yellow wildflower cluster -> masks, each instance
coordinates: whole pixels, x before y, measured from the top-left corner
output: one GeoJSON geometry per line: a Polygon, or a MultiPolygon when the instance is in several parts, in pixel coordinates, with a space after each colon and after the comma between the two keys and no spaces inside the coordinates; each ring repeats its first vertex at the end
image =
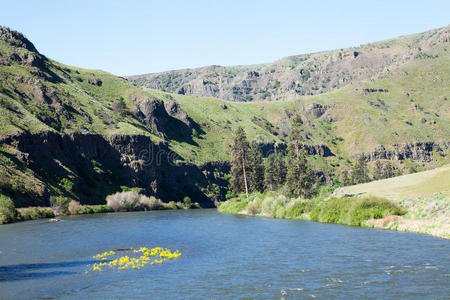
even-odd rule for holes
{"type": "Polygon", "coordinates": [[[109,256],[115,255],[117,253],[113,251],[109,251],[109,252],[100,253],[92,257],[95,259],[100,259],[104,261],[107,260],[108,255],[109,256]]]}
{"type": "Polygon", "coordinates": [[[149,263],[151,265],[158,264],[162,264],[165,260],[169,260],[176,259],[181,257],[181,253],[177,249],[174,253],[169,249],[165,249],[158,247],[150,249],[142,246],[139,250],[131,249],[134,254],[142,253],[142,255],[138,257],[131,257],[127,255],[114,259],[107,261],[108,257],[116,254],[114,251],[106,252],[93,256],[94,259],[101,260],[101,262],[95,263],[92,267],[91,271],[97,271],[101,272],[103,267],[108,267],[112,269],[123,270],[131,268],[140,270],[139,269],[145,266],[149,263]],[[151,258],[155,258],[152,262],[151,258]]]}

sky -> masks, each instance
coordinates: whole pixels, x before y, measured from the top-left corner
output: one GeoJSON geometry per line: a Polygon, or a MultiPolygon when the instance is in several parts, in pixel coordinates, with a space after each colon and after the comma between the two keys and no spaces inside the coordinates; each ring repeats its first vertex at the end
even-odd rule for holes
{"type": "Polygon", "coordinates": [[[304,0],[290,1],[243,0],[237,1],[188,1],[168,0],[152,1],[114,0],[104,1],[86,0],[22,1],[0,0],[0,24],[24,33],[42,54],[67,65],[104,70],[120,76],[157,72],[175,69],[198,67],[209,65],[229,65],[252,64],[271,62],[286,56],[357,46],[366,43],[424,31],[450,25],[450,1],[421,0],[359,1],[304,0]]]}

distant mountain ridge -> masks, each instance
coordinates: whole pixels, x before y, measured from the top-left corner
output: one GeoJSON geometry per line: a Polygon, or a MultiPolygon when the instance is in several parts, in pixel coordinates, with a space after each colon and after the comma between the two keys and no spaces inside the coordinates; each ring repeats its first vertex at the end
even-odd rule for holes
{"type": "Polygon", "coordinates": [[[130,81],[141,86],[178,94],[205,97],[213,97],[231,101],[287,100],[306,95],[316,95],[335,90],[352,82],[377,78],[410,61],[432,56],[428,51],[443,43],[449,42],[450,37],[449,26],[416,34],[410,35],[364,45],[358,47],[286,57],[272,63],[264,64],[223,67],[215,65],[198,68],[177,70],[126,77],[130,81]]]}

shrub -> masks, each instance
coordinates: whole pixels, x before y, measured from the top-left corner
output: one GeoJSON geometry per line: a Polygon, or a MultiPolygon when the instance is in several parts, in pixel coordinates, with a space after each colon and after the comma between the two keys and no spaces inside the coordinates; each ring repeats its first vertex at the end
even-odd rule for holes
{"type": "Polygon", "coordinates": [[[232,199],[225,202],[220,202],[218,206],[219,211],[227,213],[233,213],[235,214],[240,212],[245,209],[247,205],[247,201],[243,199],[235,198],[236,199],[232,199]]]}
{"type": "Polygon", "coordinates": [[[299,199],[292,199],[286,206],[286,218],[297,218],[301,216],[303,214],[309,211],[312,207],[312,203],[309,201],[303,201],[299,199]]]}
{"type": "Polygon", "coordinates": [[[95,205],[90,207],[93,209],[93,213],[105,213],[114,212],[114,209],[111,207],[107,205],[95,205]]]}
{"type": "Polygon", "coordinates": [[[62,178],[60,181],[60,185],[67,191],[72,191],[74,184],[72,181],[67,178],[62,178]]]}
{"type": "Polygon", "coordinates": [[[125,192],[118,192],[114,194],[106,196],[107,205],[117,212],[120,211],[126,211],[149,210],[154,210],[165,209],[166,207],[162,201],[152,196],[148,197],[140,194],[134,191],[129,191],[125,192]]]}
{"type": "Polygon", "coordinates": [[[192,202],[190,198],[191,197],[186,196],[186,198],[185,196],[183,200],[185,207],[186,208],[191,208],[192,202]]]}
{"type": "Polygon", "coordinates": [[[140,196],[137,192],[132,191],[129,191],[125,192],[118,192],[114,194],[110,195],[109,194],[106,198],[107,205],[111,207],[113,210],[117,212],[122,211],[130,211],[137,210],[142,206],[139,202],[140,196]]]}
{"type": "Polygon", "coordinates": [[[329,223],[336,223],[356,226],[360,226],[362,222],[371,218],[376,218],[374,219],[382,218],[389,215],[401,215],[405,213],[405,211],[397,206],[389,200],[375,197],[359,198],[347,198],[333,198],[315,207],[312,211],[310,217],[312,221],[317,221],[329,223]]]}
{"type": "Polygon", "coordinates": [[[50,198],[50,202],[55,213],[55,215],[61,215],[68,214],[69,212],[68,208],[71,200],[70,198],[61,196],[51,196],[50,198]]]}
{"type": "Polygon", "coordinates": [[[82,212],[85,214],[93,214],[95,213],[94,210],[93,206],[87,205],[86,206],[82,206],[84,207],[84,211],[82,212]]]}
{"type": "Polygon", "coordinates": [[[139,200],[145,211],[146,210],[158,210],[165,209],[166,207],[163,202],[159,199],[158,199],[153,196],[148,197],[141,195],[140,200],[139,200]]]}
{"type": "Polygon", "coordinates": [[[86,207],[82,206],[78,201],[73,200],[69,202],[68,209],[69,213],[72,215],[84,214],[85,212],[86,207]]]}
{"type": "Polygon", "coordinates": [[[51,208],[32,207],[28,207],[30,208],[26,208],[21,211],[21,215],[23,220],[34,220],[46,218],[51,218],[55,217],[54,213],[51,208]]]}
{"type": "Polygon", "coordinates": [[[253,201],[248,203],[246,209],[248,213],[248,214],[252,215],[256,215],[260,213],[261,211],[261,203],[259,201],[255,200],[253,201]]]}
{"type": "Polygon", "coordinates": [[[353,204],[348,215],[348,219],[346,223],[350,225],[360,226],[362,222],[371,218],[378,219],[382,218],[389,215],[402,215],[406,213],[406,211],[400,208],[387,199],[372,197],[370,198],[364,198],[356,200],[353,204]]]}
{"type": "Polygon", "coordinates": [[[19,220],[20,216],[14,205],[14,204],[11,198],[0,194],[0,224],[2,224],[11,223],[19,220]]]}
{"type": "MultiPolygon", "coordinates": [[[[283,195],[273,196],[267,196],[262,203],[261,208],[262,213],[267,216],[277,217],[277,212],[278,206],[282,206],[286,205],[289,201],[289,199],[283,195]]],[[[281,213],[281,208],[280,211],[279,216],[281,213]]]]}
{"type": "Polygon", "coordinates": [[[173,201],[171,201],[167,204],[166,205],[167,208],[175,210],[179,208],[178,207],[177,204],[173,201]]]}

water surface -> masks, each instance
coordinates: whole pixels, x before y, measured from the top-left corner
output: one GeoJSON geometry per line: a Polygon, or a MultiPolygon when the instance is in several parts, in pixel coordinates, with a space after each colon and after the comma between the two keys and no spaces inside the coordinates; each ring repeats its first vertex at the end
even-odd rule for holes
{"type": "Polygon", "coordinates": [[[0,298],[11,299],[36,298],[59,298],[72,299],[95,298],[136,298],[171,299],[202,298],[215,299],[256,298],[261,299],[336,298],[448,298],[450,294],[450,241],[424,235],[367,229],[302,221],[278,220],[222,214],[213,209],[204,210],[147,212],[65,217],[61,222],[51,223],[42,220],[0,226],[0,298]],[[182,251],[183,258],[160,265],[148,266],[140,270],[110,271],[84,273],[94,254],[108,250],[142,246],[159,246],[182,251]]]}

